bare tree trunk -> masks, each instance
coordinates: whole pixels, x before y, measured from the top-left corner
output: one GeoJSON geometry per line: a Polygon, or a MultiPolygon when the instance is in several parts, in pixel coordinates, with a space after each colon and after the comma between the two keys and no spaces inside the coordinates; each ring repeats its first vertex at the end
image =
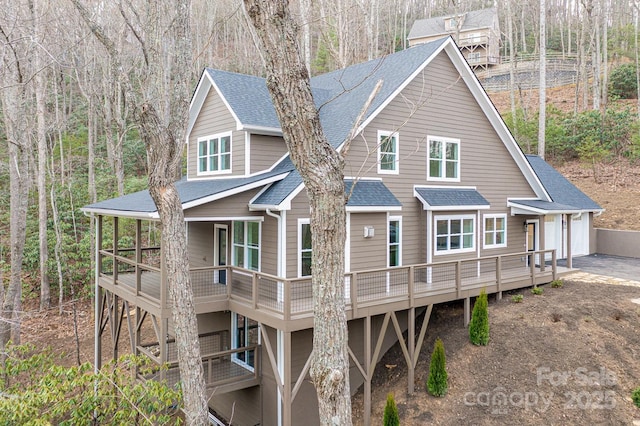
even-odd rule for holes
{"type": "Polygon", "coordinates": [[[545,159],[545,144],[546,122],[546,0],[540,0],[540,33],[539,38],[540,44],[539,48],[540,54],[539,77],[539,112],[538,135],[538,154],[541,158],[545,159]]]}
{"type": "MultiPolygon", "coordinates": [[[[48,219],[46,178],[47,172],[47,161],[49,157],[47,146],[46,101],[46,73],[42,59],[42,54],[37,48],[34,53],[35,66],[37,71],[34,80],[35,84],[37,135],[37,156],[38,160],[37,169],[38,208],[39,230],[40,291],[40,309],[48,309],[50,305],[50,287],[48,273],[48,249],[47,226],[48,219]]],[[[34,35],[42,30],[40,19],[43,12],[40,7],[41,3],[35,0],[32,18],[34,35]]]]}
{"type": "Polygon", "coordinates": [[[508,35],[509,53],[509,67],[510,83],[509,87],[510,103],[512,117],[513,129],[512,129],[515,139],[518,140],[518,134],[517,125],[518,119],[515,98],[515,48],[513,38],[513,19],[511,9],[511,1],[506,1],[508,35]]]}
{"type": "MultiPolygon", "coordinates": [[[[136,16],[138,31],[134,34],[144,55],[145,62],[142,70],[145,76],[141,87],[136,87],[129,74],[124,72],[123,63],[128,58],[116,46],[79,0],[71,0],[93,33],[106,49],[125,89],[126,96],[146,147],[149,170],[149,192],[155,203],[160,217],[163,254],[172,308],[172,317],[179,361],[186,425],[208,425],[208,407],[200,351],[196,313],[190,276],[184,217],[181,202],[174,183],[181,163],[190,97],[190,82],[185,73],[191,65],[190,20],[190,0],[148,2],[146,9],[129,11],[136,16]]],[[[126,19],[127,13],[119,3],[121,15],[126,19]]]]}
{"type": "Polygon", "coordinates": [[[266,2],[259,0],[244,0],[245,7],[260,40],[267,68],[267,82],[292,160],[302,176],[310,202],[310,218],[312,234],[312,279],[314,307],[314,327],[313,358],[311,374],[318,396],[320,423],[324,425],[351,425],[351,412],[349,378],[349,364],[347,342],[347,325],[344,298],[344,248],[346,231],[345,222],[346,217],[343,173],[344,159],[328,142],[321,128],[319,116],[312,97],[308,75],[297,45],[296,25],[289,12],[287,0],[266,2]]]}

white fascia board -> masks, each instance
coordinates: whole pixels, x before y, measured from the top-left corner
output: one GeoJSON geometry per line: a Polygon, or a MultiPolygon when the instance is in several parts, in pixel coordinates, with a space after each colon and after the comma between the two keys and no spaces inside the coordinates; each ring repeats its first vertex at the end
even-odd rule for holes
{"type": "Polygon", "coordinates": [[[490,209],[490,205],[472,205],[450,206],[432,206],[425,202],[423,202],[423,209],[429,211],[467,211],[486,210],[490,209]]]}
{"type": "Polygon", "coordinates": [[[547,215],[556,214],[572,214],[583,213],[583,210],[578,209],[556,210],[543,209],[519,204],[514,200],[507,200],[507,207],[511,208],[511,215],[513,216],[519,214],[547,215]]]}
{"type": "Polygon", "coordinates": [[[388,212],[393,212],[402,211],[402,206],[346,206],[346,211],[352,213],[367,213],[388,212]]]}
{"type": "Polygon", "coordinates": [[[236,114],[215,83],[215,82],[207,70],[203,71],[203,76],[198,84],[189,109],[189,119],[186,134],[186,142],[188,142],[194,124],[199,115],[210,90],[213,87],[233,117],[236,123],[236,127],[241,128],[242,124],[236,114]]]}
{"type": "Polygon", "coordinates": [[[80,208],[81,211],[86,214],[92,214],[104,216],[117,217],[122,217],[135,219],[148,220],[158,220],[159,216],[157,212],[145,212],[135,211],[119,210],[111,209],[89,208],[80,208]]]}
{"type": "Polygon", "coordinates": [[[533,190],[541,200],[552,201],[549,195],[540,181],[520,148],[497,110],[459,50],[455,45],[451,39],[442,47],[449,56],[452,62],[472,93],[487,118],[509,152],[533,190]]]}
{"type": "Polygon", "coordinates": [[[257,181],[235,188],[195,200],[182,204],[183,210],[185,210],[205,204],[234,195],[242,193],[282,179],[286,176],[288,172],[277,175],[261,180],[257,181]]]}
{"type": "Polygon", "coordinates": [[[237,120],[237,130],[241,131],[245,131],[249,133],[271,136],[283,136],[282,128],[276,128],[272,127],[249,125],[245,125],[241,123],[237,120]]]}
{"type": "Polygon", "coordinates": [[[264,216],[204,216],[202,217],[185,217],[185,222],[215,222],[238,221],[245,221],[264,222],[264,216]]]}

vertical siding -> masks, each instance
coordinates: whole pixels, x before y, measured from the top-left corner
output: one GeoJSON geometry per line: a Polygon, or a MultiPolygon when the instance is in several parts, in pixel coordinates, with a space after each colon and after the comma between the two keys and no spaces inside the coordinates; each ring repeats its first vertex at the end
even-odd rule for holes
{"type": "Polygon", "coordinates": [[[268,136],[252,134],[250,138],[250,173],[256,173],[260,171],[268,169],[276,163],[287,151],[287,150],[284,140],[280,137],[268,136]]]}
{"type": "MultiPolygon", "coordinates": [[[[236,131],[236,124],[235,120],[221,98],[214,89],[211,89],[194,124],[193,128],[190,135],[187,150],[187,175],[189,179],[197,179],[197,138],[204,137],[225,132],[232,132],[232,171],[231,175],[245,175],[245,132],[241,131],[236,131]]],[[[229,174],[224,174],[221,176],[229,176],[229,174]]]]}
{"type": "Polygon", "coordinates": [[[424,262],[426,258],[425,221],[426,216],[421,205],[413,195],[413,185],[475,187],[489,201],[491,208],[480,213],[504,213],[508,215],[508,251],[521,251],[525,235],[519,235],[522,219],[511,218],[506,203],[509,197],[535,197],[534,193],[490,123],[444,52],[442,52],[367,127],[362,134],[351,145],[345,171],[346,175],[357,176],[359,170],[365,170],[358,176],[381,178],[402,204],[403,228],[403,264],[424,262]],[[435,182],[426,180],[427,148],[426,136],[439,136],[460,140],[460,182],[435,182]],[[376,155],[366,151],[368,146],[371,151],[375,147],[378,130],[399,131],[399,171],[397,175],[377,174],[376,155]]]}

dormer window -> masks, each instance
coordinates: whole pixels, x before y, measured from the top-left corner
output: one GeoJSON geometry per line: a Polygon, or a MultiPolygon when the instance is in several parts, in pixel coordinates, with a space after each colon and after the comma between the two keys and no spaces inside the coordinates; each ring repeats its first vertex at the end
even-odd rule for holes
{"type": "Polygon", "coordinates": [[[214,135],[198,139],[198,175],[207,174],[227,173],[231,171],[231,132],[227,133],[214,135]]]}
{"type": "Polygon", "coordinates": [[[455,18],[450,18],[445,21],[446,30],[448,31],[452,31],[456,29],[457,27],[457,19],[455,18]]]}

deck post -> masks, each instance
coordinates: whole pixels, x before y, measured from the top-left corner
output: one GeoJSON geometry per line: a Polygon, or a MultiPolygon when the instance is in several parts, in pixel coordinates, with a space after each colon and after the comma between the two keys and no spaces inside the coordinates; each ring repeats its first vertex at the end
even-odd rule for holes
{"type": "Polygon", "coordinates": [[[557,254],[556,249],[553,249],[552,252],[552,274],[553,280],[556,280],[557,278],[557,260],[556,256],[557,254]]]}
{"type": "Polygon", "coordinates": [[[529,254],[530,278],[531,276],[531,285],[534,286],[536,285],[535,274],[535,251],[531,251],[529,254]]]}
{"type": "Polygon", "coordinates": [[[118,245],[119,233],[118,226],[119,220],[118,222],[118,217],[113,217],[113,239],[112,243],[113,247],[112,255],[113,253],[112,271],[113,285],[116,286],[118,278],[118,262],[117,258],[118,254],[118,245]]]}
{"type": "Polygon", "coordinates": [[[253,309],[256,310],[258,306],[258,280],[257,273],[253,271],[252,278],[252,297],[253,309]]]}
{"type": "Polygon", "coordinates": [[[136,266],[135,264],[136,287],[136,296],[140,294],[141,286],[141,281],[142,271],[140,265],[142,262],[142,251],[141,224],[141,220],[137,218],[136,223],[136,235],[135,239],[136,243],[135,252],[136,266]]]}
{"type": "MultiPolygon", "coordinates": [[[[167,351],[168,347],[167,339],[168,335],[168,318],[161,318],[160,323],[160,337],[159,341],[160,351],[160,365],[165,365],[168,361],[168,355],[167,351]]],[[[163,381],[166,379],[166,369],[160,369],[160,380],[163,381]]]]}
{"type": "Polygon", "coordinates": [[[292,351],[291,332],[284,332],[284,350],[285,354],[284,358],[283,379],[283,403],[282,424],[286,426],[292,425],[292,387],[291,380],[292,362],[291,357],[292,351]]]}
{"type": "Polygon", "coordinates": [[[499,254],[496,258],[496,276],[497,296],[497,300],[501,300],[502,298],[501,281],[502,258],[499,254]]]}
{"type": "Polygon", "coordinates": [[[408,391],[409,395],[413,395],[414,391],[415,383],[415,367],[414,369],[415,364],[414,360],[415,354],[415,308],[412,303],[412,307],[409,309],[408,316],[408,352],[409,356],[408,369],[408,391]]]}
{"type": "Polygon", "coordinates": [[[291,306],[292,302],[291,297],[291,281],[287,279],[284,283],[284,288],[283,313],[285,321],[289,321],[291,317],[291,306]]]}
{"type": "Polygon", "coordinates": [[[470,311],[471,313],[470,304],[470,297],[466,297],[465,299],[464,297],[464,324],[466,328],[469,325],[470,321],[470,311]]]}
{"type": "Polygon", "coordinates": [[[458,260],[456,263],[455,274],[455,282],[457,293],[457,298],[461,298],[462,294],[462,282],[461,273],[462,261],[458,260]]]}
{"type": "Polygon", "coordinates": [[[371,316],[367,315],[365,318],[364,343],[364,367],[366,374],[364,378],[364,410],[363,421],[364,425],[369,426],[371,423],[371,413],[372,395],[371,384],[372,374],[371,370],[372,366],[371,355],[371,335],[372,331],[371,326],[371,316]]]}
{"type": "Polygon", "coordinates": [[[351,306],[352,310],[353,318],[358,318],[358,312],[357,289],[357,283],[358,275],[355,271],[351,274],[350,289],[351,306]]]}
{"type": "Polygon", "coordinates": [[[415,306],[414,301],[414,267],[413,265],[408,268],[407,274],[408,272],[408,293],[410,301],[410,305],[412,308],[415,306]]]}

